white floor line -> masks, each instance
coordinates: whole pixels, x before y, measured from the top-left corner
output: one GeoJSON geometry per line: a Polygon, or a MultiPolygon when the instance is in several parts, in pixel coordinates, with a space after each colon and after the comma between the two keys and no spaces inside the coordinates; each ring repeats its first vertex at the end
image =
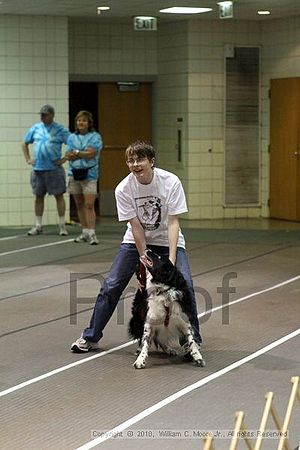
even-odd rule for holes
{"type": "Polygon", "coordinates": [[[254,359],[295,337],[300,334],[300,328],[293,332],[275,341],[251,354],[204,378],[178,391],[166,398],[148,408],[108,431],[103,435],[77,448],[76,450],[89,450],[111,438],[119,432],[121,432],[155,412],[183,396],[200,387],[220,377],[254,359]]]}
{"type": "Polygon", "coordinates": [[[300,275],[297,276],[292,278],[265,289],[256,292],[240,298],[229,302],[225,304],[221,304],[220,306],[212,308],[211,310],[208,310],[202,313],[198,314],[198,318],[200,318],[204,316],[228,306],[229,308],[233,305],[253,297],[273,290],[277,289],[300,279],[300,275]]]}
{"type": "MultiPolygon", "coordinates": [[[[62,367],[53,370],[37,377],[31,379],[0,392],[0,397],[2,397],[16,391],[35,383],[69,369],[106,355],[113,352],[131,345],[136,341],[132,340],[113,348],[108,350],[80,360],[62,367]]],[[[235,300],[211,309],[203,313],[198,314],[198,318],[202,317],[206,315],[221,309],[225,307],[229,307],[234,304],[238,303],[253,297],[275,289],[296,281],[300,279],[300,275],[265,289],[256,292],[243,297],[239,299],[235,300]]]]}
{"type": "Polygon", "coordinates": [[[61,367],[53,370],[44,374],[19,384],[0,392],[0,397],[2,397],[13,392],[50,377],[64,371],[69,369],[80,365],[84,363],[103,356],[129,346],[133,344],[134,341],[129,341],[125,343],[118,346],[102,352],[93,355],[89,357],[61,367]]]}
{"type": "Polygon", "coordinates": [[[17,253],[23,252],[36,249],[41,248],[58,245],[63,244],[70,242],[71,242],[75,239],[71,238],[73,239],[69,239],[61,241],[53,242],[54,243],[43,244],[35,246],[25,248],[17,249],[15,250],[2,253],[0,253],[0,256],[4,256],[17,253]]]}
{"type": "Polygon", "coordinates": [[[15,239],[19,237],[21,235],[14,235],[16,236],[12,236],[4,237],[0,238],[0,241],[9,240],[15,239]]]}

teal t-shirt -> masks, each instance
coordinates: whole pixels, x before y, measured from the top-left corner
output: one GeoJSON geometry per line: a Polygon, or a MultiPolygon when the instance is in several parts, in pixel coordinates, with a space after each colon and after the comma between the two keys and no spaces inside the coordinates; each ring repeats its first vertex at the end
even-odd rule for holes
{"type": "Polygon", "coordinates": [[[42,121],[41,123],[34,124],[28,131],[24,137],[24,142],[27,144],[33,144],[33,150],[32,159],[34,160],[33,169],[36,170],[53,170],[57,168],[55,162],[61,158],[62,154],[62,144],[66,144],[70,132],[61,125],[54,122],[50,125],[46,126],[42,121]]]}
{"type": "Polygon", "coordinates": [[[93,159],[78,159],[73,161],[69,161],[69,166],[68,175],[72,176],[72,169],[76,169],[89,168],[88,175],[87,179],[92,180],[97,180],[99,177],[99,159],[101,150],[103,146],[101,135],[98,132],[92,131],[84,135],[73,133],[69,137],[67,143],[67,149],[66,153],[76,150],[83,151],[88,148],[93,148],[97,151],[93,159]]]}

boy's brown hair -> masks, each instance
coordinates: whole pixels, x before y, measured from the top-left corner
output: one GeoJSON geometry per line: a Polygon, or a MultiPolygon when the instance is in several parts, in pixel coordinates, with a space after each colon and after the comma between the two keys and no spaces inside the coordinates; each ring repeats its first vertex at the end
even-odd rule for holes
{"type": "Polygon", "coordinates": [[[145,157],[150,161],[155,158],[155,150],[152,145],[146,142],[142,141],[136,141],[128,146],[125,152],[125,160],[127,161],[134,156],[139,157],[137,158],[145,157]]]}

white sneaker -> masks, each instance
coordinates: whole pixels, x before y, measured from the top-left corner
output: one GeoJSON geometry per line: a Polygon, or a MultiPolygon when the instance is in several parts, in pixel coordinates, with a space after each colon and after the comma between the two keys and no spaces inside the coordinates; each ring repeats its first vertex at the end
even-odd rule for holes
{"type": "Polygon", "coordinates": [[[59,229],[59,235],[62,236],[66,236],[68,235],[68,231],[67,231],[65,226],[61,226],[59,229]]]}
{"type": "Polygon", "coordinates": [[[91,350],[98,349],[99,347],[98,343],[91,342],[85,339],[82,336],[76,340],[71,346],[71,351],[75,353],[82,353],[87,352],[91,350]]]}
{"type": "Polygon", "coordinates": [[[78,237],[74,239],[74,242],[77,243],[87,242],[89,239],[89,238],[88,234],[82,232],[78,237]]]}
{"type": "Polygon", "coordinates": [[[91,234],[89,237],[89,244],[92,245],[98,245],[99,243],[98,238],[97,240],[96,234],[91,234]]]}
{"type": "Polygon", "coordinates": [[[27,233],[27,235],[33,236],[34,235],[38,235],[42,233],[42,227],[36,226],[32,227],[27,233]]]}

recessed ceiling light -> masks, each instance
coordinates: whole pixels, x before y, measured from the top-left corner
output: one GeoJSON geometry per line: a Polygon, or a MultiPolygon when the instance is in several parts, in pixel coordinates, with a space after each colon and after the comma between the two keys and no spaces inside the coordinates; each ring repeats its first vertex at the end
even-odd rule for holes
{"type": "Polygon", "coordinates": [[[100,14],[101,14],[102,11],[110,10],[110,7],[108,6],[100,6],[98,7],[97,8],[97,13],[100,14]]]}
{"type": "Polygon", "coordinates": [[[160,12],[163,13],[184,14],[196,14],[203,13],[207,12],[212,11],[212,8],[207,8],[185,7],[171,7],[169,8],[161,9],[160,12]]]}
{"type": "Polygon", "coordinates": [[[263,15],[270,15],[271,14],[270,11],[266,10],[261,10],[256,12],[258,13],[256,14],[263,15]]]}

